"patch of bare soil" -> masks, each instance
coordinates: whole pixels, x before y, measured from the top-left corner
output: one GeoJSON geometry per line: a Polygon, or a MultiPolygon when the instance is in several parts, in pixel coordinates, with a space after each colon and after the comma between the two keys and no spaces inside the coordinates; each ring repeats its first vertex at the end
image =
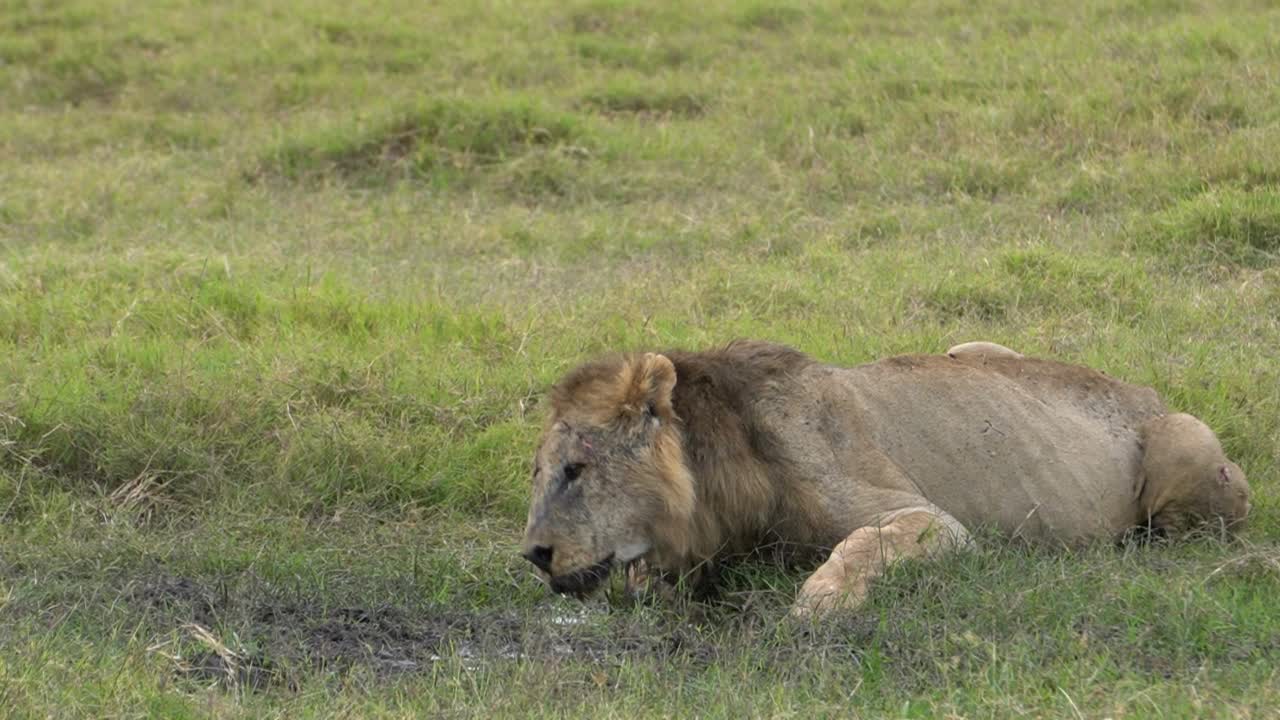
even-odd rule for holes
{"type": "Polygon", "coordinates": [[[158,575],[134,582],[125,596],[155,629],[176,627],[189,646],[185,657],[172,654],[178,674],[194,681],[255,689],[271,686],[290,686],[299,671],[316,669],[344,673],[358,668],[381,678],[426,671],[440,663],[459,664],[468,670],[499,662],[572,662],[603,666],[643,657],[700,665],[710,663],[725,651],[723,629],[700,627],[683,618],[609,610],[600,606],[554,603],[529,611],[466,611],[436,607],[406,608],[392,605],[331,607],[312,599],[282,599],[269,592],[235,592],[234,598],[189,578],[158,575]]]}

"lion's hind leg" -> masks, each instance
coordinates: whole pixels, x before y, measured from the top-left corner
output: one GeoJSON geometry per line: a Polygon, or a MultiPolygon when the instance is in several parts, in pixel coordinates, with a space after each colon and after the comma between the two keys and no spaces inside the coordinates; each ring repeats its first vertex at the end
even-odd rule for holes
{"type": "Polygon", "coordinates": [[[1226,457],[1218,439],[1209,427],[1193,416],[1179,413],[1167,415],[1148,421],[1141,429],[1143,448],[1143,482],[1139,499],[1142,525],[1165,535],[1182,533],[1199,528],[1236,530],[1242,527],[1249,510],[1249,488],[1243,471],[1226,457]]]}
{"type": "Polygon", "coordinates": [[[969,534],[957,520],[938,509],[919,507],[891,513],[875,525],[859,528],[833,549],[829,559],[806,580],[791,610],[793,617],[806,617],[838,608],[856,608],[865,601],[872,581],[881,575],[890,564],[902,558],[930,556],[969,542],[969,534]]]}

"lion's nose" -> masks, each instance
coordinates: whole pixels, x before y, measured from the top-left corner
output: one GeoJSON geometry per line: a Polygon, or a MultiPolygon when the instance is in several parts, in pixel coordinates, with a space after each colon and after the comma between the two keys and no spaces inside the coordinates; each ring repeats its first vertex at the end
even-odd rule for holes
{"type": "Polygon", "coordinates": [[[553,551],[550,546],[535,545],[529,550],[523,553],[523,557],[545,572],[550,573],[553,551]]]}

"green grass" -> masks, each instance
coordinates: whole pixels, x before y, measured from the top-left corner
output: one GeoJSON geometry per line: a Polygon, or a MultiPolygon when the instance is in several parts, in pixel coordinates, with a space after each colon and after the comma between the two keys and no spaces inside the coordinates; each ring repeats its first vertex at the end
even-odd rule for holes
{"type": "Polygon", "coordinates": [[[954,3],[713,2],[423,3],[155,3],[19,0],[0,9],[0,704],[15,716],[722,716],[1264,716],[1280,702],[1280,471],[1280,83],[1280,12],[1261,2],[954,3]],[[854,363],[981,338],[1080,363],[1159,389],[1173,406],[1205,418],[1252,479],[1257,512],[1242,542],[1052,553],[995,542],[948,561],[904,565],[880,584],[866,609],[810,629],[779,622],[802,576],[756,562],[732,569],[718,604],[631,607],[616,594],[586,609],[547,596],[516,555],[544,389],[573,364],[608,349],[716,344],[742,335],[786,341],[830,362],[854,363]]]}

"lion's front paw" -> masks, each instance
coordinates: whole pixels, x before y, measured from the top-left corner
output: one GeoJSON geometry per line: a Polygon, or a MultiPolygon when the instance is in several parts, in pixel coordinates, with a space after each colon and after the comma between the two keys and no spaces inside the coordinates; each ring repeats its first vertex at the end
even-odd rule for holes
{"type": "Polygon", "coordinates": [[[625,571],[624,594],[627,599],[636,602],[644,602],[654,600],[669,602],[675,599],[674,587],[664,579],[661,573],[654,571],[644,559],[637,559],[627,564],[625,571]]]}
{"type": "Polygon", "coordinates": [[[790,617],[797,619],[809,619],[820,616],[840,605],[842,590],[837,584],[825,581],[814,582],[814,578],[810,578],[804,585],[793,604],[789,613],[790,617]]]}

